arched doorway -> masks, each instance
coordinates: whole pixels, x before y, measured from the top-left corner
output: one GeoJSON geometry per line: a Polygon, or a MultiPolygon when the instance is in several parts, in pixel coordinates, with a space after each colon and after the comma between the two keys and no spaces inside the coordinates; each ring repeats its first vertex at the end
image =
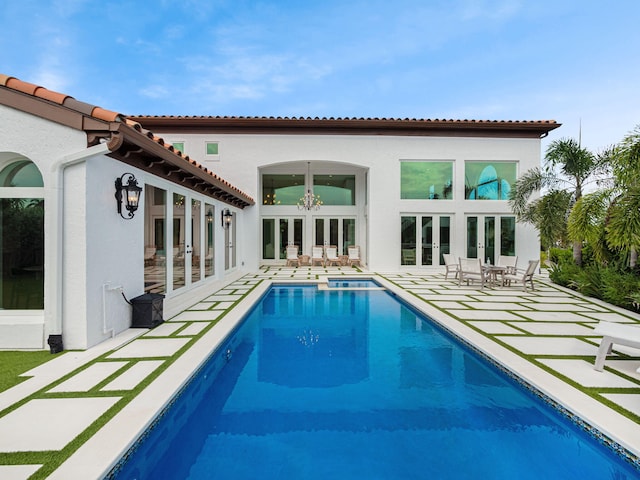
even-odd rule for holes
{"type": "Polygon", "coordinates": [[[19,155],[5,153],[0,156],[0,310],[44,310],[44,187],[41,173],[33,162],[19,155]]]}

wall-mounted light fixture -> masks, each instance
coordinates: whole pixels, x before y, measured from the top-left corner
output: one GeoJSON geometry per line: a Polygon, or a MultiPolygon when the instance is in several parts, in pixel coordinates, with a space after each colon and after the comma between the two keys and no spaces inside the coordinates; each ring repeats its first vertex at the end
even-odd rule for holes
{"type": "Polygon", "coordinates": [[[138,186],[137,181],[134,175],[130,173],[126,173],[115,180],[115,196],[117,204],[117,212],[125,219],[129,219],[133,218],[135,212],[138,208],[140,195],[142,188],[138,186]],[[123,215],[122,210],[123,191],[125,194],[125,207],[128,213],[127,216],[123,215]],[[124,180],[128,174],[127,182],[125,185],[124,180]]]}
{"type": "Polygon", "coordinates": [[[233,218],[233,214],[231,213],[229,209],[225,209],[225,210],[221,212],[221,220],[222,226],[226,229],[228,229],[231,224],[233,218]]]}

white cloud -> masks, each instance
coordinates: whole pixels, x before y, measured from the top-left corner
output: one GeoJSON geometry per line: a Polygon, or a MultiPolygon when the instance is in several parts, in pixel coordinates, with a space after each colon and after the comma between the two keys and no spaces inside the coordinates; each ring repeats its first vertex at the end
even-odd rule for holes
{"type": "Polygon", "coordinates": [[[169,89],[162,85],[156,85],[150,85],[139,90],[140,94],[146,97],[154,99],[158,99],[167,97],[170,93],[169,89]]]}

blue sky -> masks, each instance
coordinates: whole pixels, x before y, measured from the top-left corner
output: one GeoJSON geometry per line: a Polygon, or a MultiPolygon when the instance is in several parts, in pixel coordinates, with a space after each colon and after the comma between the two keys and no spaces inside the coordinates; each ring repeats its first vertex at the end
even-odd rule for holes
{"type": "Polygon", "coordinates": [[[233,0],[4,0],[1,5],[0,71],[127,115],[241,115],[256,116],[441,118],[495,120],[556,120],[564,125],[544,140],[577,136],[582,125],[582,144],[595,151],[617,142],[640,122],[640,27],[640,0],[549,0],[341,0],[255,1],[233,0]]]}

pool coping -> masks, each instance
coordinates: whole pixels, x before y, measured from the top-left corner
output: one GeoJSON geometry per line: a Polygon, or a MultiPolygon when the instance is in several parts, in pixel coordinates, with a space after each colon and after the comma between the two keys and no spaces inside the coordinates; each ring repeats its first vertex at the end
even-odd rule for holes
{"type": "MultiPolygon", "coordinates": [[[[326,285],[326,280],[336,275],[318,275],[317,279],[302,279],[264,278],[232,308],[222,319],[200,338],[170,366],[51,474],[48,478],[69,480],[91,478],[104,478],[115,468],[147,428],[151,426],[205,362],[225,341],[239,323],[273,284],[326,285]]],[[[375,280],[392,294],[434,320],[438,325],[517,377],[627,450],[636,466],[640,455],[640,439],[630,433],[639,428],[636,423],[520,356],[419,298],[380,275],[362,272],[357,279],[370,278],[375,280]]],[[[352,290],[381,290],[367,287],[352,290]]]]}

